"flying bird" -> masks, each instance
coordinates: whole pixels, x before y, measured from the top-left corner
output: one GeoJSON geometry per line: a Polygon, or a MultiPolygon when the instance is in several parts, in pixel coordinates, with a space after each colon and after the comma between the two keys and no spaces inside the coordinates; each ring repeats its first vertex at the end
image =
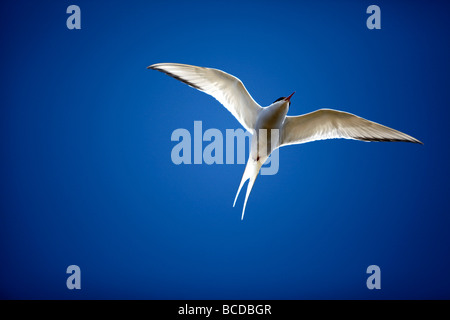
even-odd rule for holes
{"type": "Polygon", "coordinates": [[[252,134],[251,148],[249,158],[234,201],[233,208],[245,182],[249,180],[246,192],[241,219],[243,219],[248,198],[260,169],[273,150],[282,146],[305,143],[320,140],[340,138],[367,141],[399,141],[423,144],[422,142],[404,133],[346,112],[329,109],[322,109],[299,116],[287,116],[293,93],[287,97],[281,97],[266,107],[262,107],[253,99],[239,79],[227,73],[217,69],[174,63],[157,63],[146,68],[160,71],[194,88],[213,96],[237,119],[242,126],[252,134]]]}

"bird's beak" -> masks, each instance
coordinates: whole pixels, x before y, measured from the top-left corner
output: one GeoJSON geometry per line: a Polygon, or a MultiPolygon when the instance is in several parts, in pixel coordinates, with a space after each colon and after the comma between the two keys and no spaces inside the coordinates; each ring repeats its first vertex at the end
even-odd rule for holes
{"type": "Polygon", "coordinates": [[[289,101],[289,103],[292,96],[293,96],[295,92],[294,92],[286,98],[283,100],[288,101],[289,101]]]}

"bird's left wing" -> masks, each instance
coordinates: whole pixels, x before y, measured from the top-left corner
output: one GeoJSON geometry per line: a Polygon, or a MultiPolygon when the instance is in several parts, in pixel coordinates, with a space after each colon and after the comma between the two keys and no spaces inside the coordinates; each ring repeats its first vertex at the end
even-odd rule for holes
{"type": "Polygon", "coordinates": [[[354,139],[365,141],[402,141],[423,144],[420,141],[404,133],[346,112],[328,109],[322,109],[300,116],[287,116],[282,129],[282,137],[281,146],[293,144],[297,144],[320,140],[338,138],[354,139]]]}
{"type": "Polygon", "coordinates": [[[148,68],[160,71],[194,88],[204,92],[212,96],[230,111],[233,115],[248,131],[252,132],[255,128],[256,120],[258,114],[262,108],[256,103],[246,89],[242,82],[237,78],[220,70],[183,64],[171,63],[159,63],[149,66],[148,68]]]}

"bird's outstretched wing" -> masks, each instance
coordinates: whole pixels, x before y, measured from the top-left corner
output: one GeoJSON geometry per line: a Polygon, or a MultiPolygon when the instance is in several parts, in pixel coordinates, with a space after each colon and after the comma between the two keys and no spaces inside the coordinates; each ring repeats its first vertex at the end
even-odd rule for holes
{"type": "Polygon", "coordinates": [[[250,95],[241,81],[237,78],[220,70],[215,69],[175,63],[158,63],[150,66],[147,68],[160,71],[194,88],[204,92],[212,96],[228,109],[239,122],[250,132],[254,131],[257,116],[262,108],[256,103],[250,95]]]}
{"type": "Polygon", "coordinates": [[[295,144],[299,144],[319,140],[338,138],[352,139],[366,141],[402,141],[423,144],[420,141],[404,133],[362,118],[352,114],[340,111],[328,109],[322,109],[300,116],[288,116],[285,120],[282,131],[282,137],[281,146],[295,144]]]}

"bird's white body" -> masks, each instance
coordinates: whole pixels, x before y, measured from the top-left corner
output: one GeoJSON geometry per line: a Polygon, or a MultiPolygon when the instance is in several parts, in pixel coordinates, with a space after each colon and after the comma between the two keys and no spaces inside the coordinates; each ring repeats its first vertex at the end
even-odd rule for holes
{"type": "Polygon", "coordinates": [[[244,183],[249,179],[241,219],[243,219],[247,200],[260,169],[273,150],[279,147],[294,144],[298,144],[325,139],[342,138],[366,141],[401,141],[417,143],[422,142],[404,133],[362,118],[346,112],[328,109],[322,109],[300,116],[287,116],[292,95],[287,98],[281,98],[272,104],[263,108],[255,102],[239,79],[220,70],[174,63],[160,63],[149,66],[148,68],[163,72],[199,90],[211,95],[227,108],[244,127],[252,133],[252,140],[250,154],[233,206],[234,206],[244,183]]]}
{"type": "Polygon", "coordinates": [[[282,132],[283,126],[289,107],[289,101],[282,100],[274,103],[266,108],[262,108],[258,114],[252,138],[250,154],[242,179],[235,198],[233,206],[235,205],[237,198],[244,183],[249,180],[241,218],[243,218],[248,197],[261,167],[273,151],[280,146],[280,133],[282,132]]]}
{"type": "Polygon", "coordinates": [[[289,101],[279,101],[261,110],[257,118],[253,134],[251,153],[252,158],[256,161],[260,158],[264,158],[264,162],[272,151],[279,146],[279,134],[283,128],[283,124],[289,108],[289,101]]]}

